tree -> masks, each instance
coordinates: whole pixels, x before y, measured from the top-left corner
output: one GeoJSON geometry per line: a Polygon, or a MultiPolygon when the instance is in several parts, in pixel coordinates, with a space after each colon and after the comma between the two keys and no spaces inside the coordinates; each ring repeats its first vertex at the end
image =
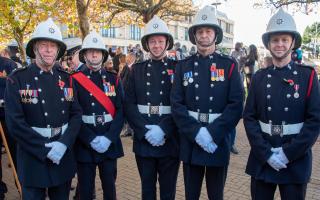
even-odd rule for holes
{"type": "Polygon", "coordinates": [[[109,23],[116,17],[124,13],[129,14],[126,19],[130,18],[137,22],[141,19],[144,24],[150,21],[154,15],[159,15],[160,18],[170,20],[179,20],[183,16],[191,16],[195,14],[194,6],[193,5],[192,0],[110,0],[108,7],[110,14],[107,18],[107,22],[109,23]]]}
{"type": "Polygon", "coordinates": [[[70,10],[63,8],[69,8],[72,6],[69,0],[54,0],[56,1],[49,0],[0,0],[0,34],[1,42],[7,42],[10,40],[15,39],[17,42],[19,51],[21,55],[21,59],[26,62],[26,55],[24,45],[25,38],[29,36],[33,31],[35,27],[39,22],[44,20],[51,16],[63,23],[67,21],[70,10]]]}
{"type": "Polygon", "coordinates": [[[312,42],[312,40],[319,38],[320,38],[320,22],[315,22],[317,23],[313,23],[311,26],[307,26],[305,30],[304,31],[303,36],[302,40],[303,38],[303,43],[306,44],[312,42]]]}
{"type": "Polygon", "coordinates": [[[283,6],[290,6],[294,7],[296,11],[300,11],[307,14],[312,12],[316,12],[318,11],[313,9],[320,9],[317,7],[319,4],[320,0],[265,0],[263,1],[259,0],[261,1],[256,1],[254,4],[255,7],[259,7],[263,6],[279,8],[283,6]]]}

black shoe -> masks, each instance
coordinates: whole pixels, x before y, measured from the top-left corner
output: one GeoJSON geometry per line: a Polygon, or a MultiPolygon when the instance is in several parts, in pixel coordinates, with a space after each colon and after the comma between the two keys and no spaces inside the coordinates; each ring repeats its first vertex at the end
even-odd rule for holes
{"type": "Polygon", "coordinates": [[[239,152],[235,146],[232,146],[230,150],[231,153],[235,154],[239,154],[239,152]]]}

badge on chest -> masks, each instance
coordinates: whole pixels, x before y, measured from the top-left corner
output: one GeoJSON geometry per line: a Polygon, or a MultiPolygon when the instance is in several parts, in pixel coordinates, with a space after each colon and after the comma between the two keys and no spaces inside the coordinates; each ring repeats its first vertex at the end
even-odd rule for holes
{"type": "Polygon", "coordinates": [[[105,91],[106,96],[116,96],[115,88],[114,84],[113,86],[110,82],[105,82],[103,83],[104,89],[104,93],[105,91]]]}
{"type": "Polygon", "coordinates": [[[210,68],[211,76],[211,81],[223,81],[225,80],[224,73],[225,75],[224,70],[225,69],[217,69],[215,62],[214,64],[213,62],[210,68]]]}
{"type": "Polygon", "coordinates": [[[66,101],[73,101],[73,88],[63,88],[64,94],[66,101]]]}
{"type": "Polygon", "coordinates": [[[191,71],[184,73],[183,84],[184,86],[188,86],[189,82],[190,84],[193,83],[194,79],[193,78],[193,72],[191,71]]]}
{"type": "Polygon", "coordinates": [[[174,80],[174,73],[172,69],[167,69],[167,72],[170,77],[170,80],[172,84],[174,80]]]}
{"type": "Polygon", "coordinates": [[[21,98],[22,103],[37,104],[38,102],[38,90],[30,89],[30,85],[28,83],[26,86],[26,89],[23,89],[19,90],[19,91],[21,98]]]}

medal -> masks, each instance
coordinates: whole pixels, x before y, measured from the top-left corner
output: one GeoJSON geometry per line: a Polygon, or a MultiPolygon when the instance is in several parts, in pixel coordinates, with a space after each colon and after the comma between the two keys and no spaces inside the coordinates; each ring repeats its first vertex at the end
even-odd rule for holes
{"type": "Polygon", "coordinates": [[[211,76],[211,81],[215,81],[216,79],[216,68],[215,63],[212,63],[211,68],[210,66],[211,76]]]}
{"type": "Polygon", "coordinates": [[[224,69],[219,69],[219,79],[220,81],[224,81],[225,80],[224,75],[224,69]]]}
{"type": "Polygon", "coordinates": [[[299,98],[299,92],[298,94],[299,86],[300,85],[296,84],[294,86],[295,93],[294,94],[294,98],[299,98]]]}
{"type": "Polygon", "coordinates": [[[37,104],[38,102],[38,100],[35,96],[32,100],[33,105],[34,104],[37,104]]]}
{"type": "Polygon", "coordinates": [[[184,80],[183,85],[186,86],[188,85],[188,81],[186,80],[184,80]]]}
{"type": "Polygon", "coordinates": [[[193,83],[194,80],[191,76],[188,80],[189,83],[193,83]]]}

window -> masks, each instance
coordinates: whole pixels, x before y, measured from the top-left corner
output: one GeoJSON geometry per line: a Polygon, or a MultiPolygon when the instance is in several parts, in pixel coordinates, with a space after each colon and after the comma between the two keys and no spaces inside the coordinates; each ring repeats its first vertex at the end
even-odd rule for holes
{"type": "Polygon", "coordinates": [[[231,33],[231,25],[228,23],[226,23],[226,33],[231,33]]]}
{"type": "Polygon", "coordinates": [[[174,39],[178,39],[178,26],[174,26],[174,39]]]}
{"type": "Polygon", "coordinates": [[[140,40],[141,36],[141,28],[135,25],[130,25],[130,39],[135,40],[140,40]]]}
{"type": "Polygon", "coordinates": [[[116,36],[116,29],[115,27],[111,27],[109,28],[102,28],[101,33],[102,36],[105,37],[115,38],[116,36]]]}
{"type": "Polygon", "coordinates": [[[188,41],[189,41],[189,39],[188,28],[185,27],[184,30],[185,28],[185,40],[188,41]]]}

